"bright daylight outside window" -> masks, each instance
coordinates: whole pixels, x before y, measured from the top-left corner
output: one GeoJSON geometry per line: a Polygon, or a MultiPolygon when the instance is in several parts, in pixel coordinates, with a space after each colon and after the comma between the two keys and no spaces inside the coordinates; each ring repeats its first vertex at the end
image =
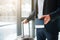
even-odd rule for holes
{"type": "Polygon", "coordinates": [[[17,31],[16,26],[17,13],[17,0],[0,0],[0,40],[14,40],[16,38],[17,34],[16,29],[17,31]]]}
{"type": "Polygon", "coordinates": [[[29,0],[22,0],[21,9],[22,17],[28,17],[31,12],[31,5],[32,3],[31,2],[33,1],[29,0]]]}

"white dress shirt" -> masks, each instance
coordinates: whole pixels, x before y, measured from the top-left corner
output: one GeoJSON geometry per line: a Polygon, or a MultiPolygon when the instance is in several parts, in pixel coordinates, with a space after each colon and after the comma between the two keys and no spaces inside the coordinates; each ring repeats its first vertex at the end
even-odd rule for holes
{"type": "Polygon", "coordinates": [[[38,17],[39,19],[41,15],[42,17],[43,13],[43,10],[44,0],[38,0],[38,17]]]}

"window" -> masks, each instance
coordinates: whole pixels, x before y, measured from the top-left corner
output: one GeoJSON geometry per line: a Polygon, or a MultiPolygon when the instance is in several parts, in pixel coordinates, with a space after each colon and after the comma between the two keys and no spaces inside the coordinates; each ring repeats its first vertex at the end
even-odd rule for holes
{"type": "Polygon", "coordinates": [[[17,5],[18,1],[17,3],[18,0],[0,0],[0,40],[14,40],[17,36],[17,31],[16,33],[17,29],[17,25],[16,27],[17,23],[16,25],[17,20],[16,22],[17,18],[17,5]]]}
{"type": "Polygon", "coordinates": [[[22,0],[21,11],[22,17],[28,17],[31,12],[31,8],[32,10],[31,6],[32,8],[31,3],[33,1],[29,0],[22,0]]]}

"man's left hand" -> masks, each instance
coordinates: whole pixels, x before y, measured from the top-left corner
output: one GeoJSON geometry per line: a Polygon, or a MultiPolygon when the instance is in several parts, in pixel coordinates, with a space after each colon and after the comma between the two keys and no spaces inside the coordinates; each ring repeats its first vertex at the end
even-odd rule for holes
{"type": "Polygon", "coordinates": [[[44,24],[46,24],[51,20],[50,15],[42,15],[44,16],[40,17],[40,19],[44,19],[44,24]]]}

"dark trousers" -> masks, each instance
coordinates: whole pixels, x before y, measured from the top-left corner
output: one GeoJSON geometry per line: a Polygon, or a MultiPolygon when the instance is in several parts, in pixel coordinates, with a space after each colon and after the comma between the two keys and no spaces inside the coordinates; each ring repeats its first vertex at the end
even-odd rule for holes
{"type": "Polygon", "coordinates": [[[37,28],[36,31],[37,36],[37,40],[46,40],[47,37],[47,40],[58,40],[58,35],[56,34],[52,34],[54,33],[47,32],[45,28],[37,28]]]}

